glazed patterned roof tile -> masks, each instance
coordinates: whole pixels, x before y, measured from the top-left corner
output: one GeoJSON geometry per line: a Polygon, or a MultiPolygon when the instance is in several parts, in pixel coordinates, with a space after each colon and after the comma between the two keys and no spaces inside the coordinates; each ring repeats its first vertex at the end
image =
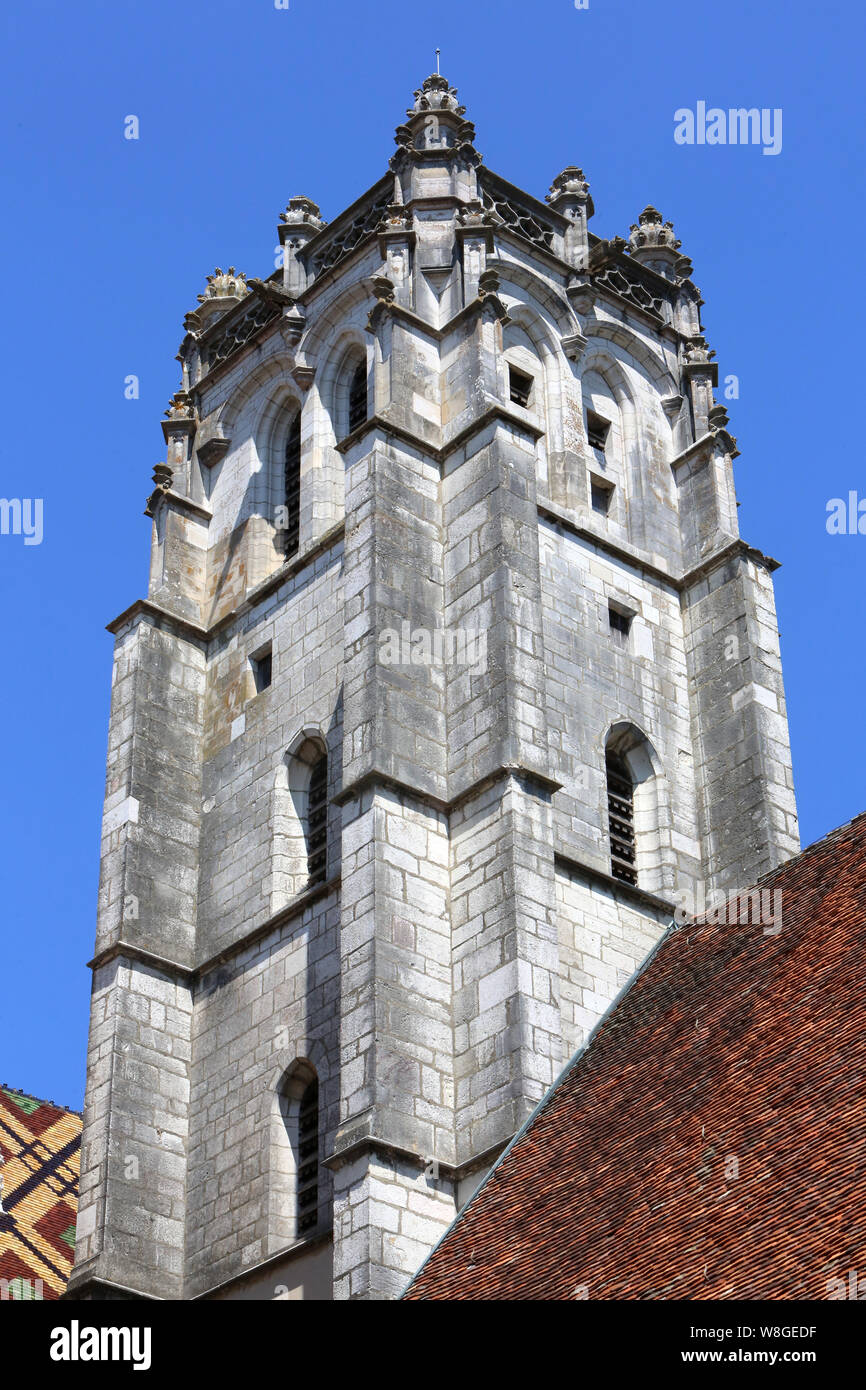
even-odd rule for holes
{"type": "Polygon", "coordinates": [[[0,1198],[0,1298],[16,1300],[57,1299],[66,1287],[72,1265],[77,1208],[82,1115],[2,1085],[0,1089],[0,1155],[2,1183],[0,1198]]]}

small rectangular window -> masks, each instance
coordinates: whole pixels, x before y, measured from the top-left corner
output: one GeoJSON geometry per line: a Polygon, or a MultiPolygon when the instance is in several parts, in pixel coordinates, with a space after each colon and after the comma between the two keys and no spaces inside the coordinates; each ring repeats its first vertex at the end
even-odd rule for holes
{"type": "Polygon", "coordinates": [[[610,511],[614,490],[614,486],[602,479],[591,477],[590,482],[592,510],[607,517],[610,511]]]}
{"type": "Polygon", "coordinates": [[[590,447],[603,452],[606,447],[607,439],[610,428],[610,422],[592,411],[587,409],[587,438],[590,447]]]}
{"type": "Polygon", "coordinates": [[[262,692],[272,685],[272,652],[270,648],[251,658],[251,665],[257,694],[262,692]]]}
{"type": "Polygon", "coordinates": [[[509,366],[510,401],[525,409],[529,408],[533,384],[533,378],[512,366],[509,366]]]}
{"type": "Polygon", "coordinates": [[[609,608],[609,626],[611,631],[622,637],[628,637],[632,620],[632,615],[618,608],[611,605],[609,608]]]}

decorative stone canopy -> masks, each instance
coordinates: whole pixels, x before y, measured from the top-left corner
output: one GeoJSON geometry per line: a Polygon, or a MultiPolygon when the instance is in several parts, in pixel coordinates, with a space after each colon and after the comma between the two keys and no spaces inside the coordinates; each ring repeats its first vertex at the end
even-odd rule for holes
{"type": "Polygon", "coordinates": [[[216,266],[214,274],[207,277],[207,287],[204,294],[197,296],[199,304],[203,304],[214,299],[222,299],[226,298],[241,299],[247,292],[246,278],[244,274],[236,271],[232,265],[226,273],[216,266]]]}
{"type": "Polygon", "coordinates": [[[280,223],[291,228],[303,227],[308,229],[312,232],[317,232],[328,224],[321,218],[320,208],[313,200],[304,195],[297,195],[289,199],[286,210],[280,214],[280,223]]]}
{"type": "Polygon", "coordinates": [[[633,253],[652,247],[663,246],[678,251],[682,243],[676,238],[672,221],[663,222],[662,214],[649,204],[640,215],[638,224],[631,224],[629,241],[633,253]]]}
{"type": "Polygon", "coordinates": [[[232,266],[225,272],[217,266],[214,273],[208,276],[205,292],[197,296],[199,308],[186,317],[185,323],[188,328],[201,331],[245,297],[249,291],[245,275],[239,272],[232,266]]]}
{"type": "Polygon", "coordinates": [[[407,123],[396,127],[395,142],[403,149],[413,149],[418,151],[471,146],[475,136],[475,126],[465,119],[466,108],[459,103],[457,92],[440,74],[432,74],[415,93],[413,106],[407,109],[407,123]]]}
{"type": "Polygon", "coordinates": [[[171,399],[165,413],[166,417],[173,422],[183,422],[195,419],[195,410],[191,396],[184,390],[178,390],[171,399]]]}
{"type": "Polygon", "coordinates": [[[426,78],[421,88],[414,92],[414,106],[407,109],[407,115],[411,117],[419,113],[425,113],[429,111],[449,110],[462,117],[467,109],[459,104],[457,90],[451,87],[447,80],[439,74],[434,74],[426,78]]]}
{"type": "Polygon", "coordinates": [[[589,186],[582,169],[570,165],[555,178],[546,197],[546,201],[557,210],[563,212],[567,215],[570,208],[574,203],[586,204],[586,217],[592,217],[595,211],[593,201],[589,193],[589,186]]]}
{"type": "Polygon", "coordinates": [[[633,258],[650,266],[669,279],[683,280],[690,277],[693,268],[688,258],[680,254],[681,242],[676,236],[672,222],[663,220],[662,214],[652,205],[648,205],[639,216],[638,223],[630,226],[629,247],[633,258]]]}

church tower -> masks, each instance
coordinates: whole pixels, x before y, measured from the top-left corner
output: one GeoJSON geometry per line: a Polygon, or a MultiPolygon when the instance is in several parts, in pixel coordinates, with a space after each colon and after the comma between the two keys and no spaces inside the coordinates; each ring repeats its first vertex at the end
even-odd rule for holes
{"type": "Polygon", "coordinates": [[[292,197],[279,222],[282,266],[265,280],[218,269],[184,324],[182,383],[163,420],[167,456],[154,470],[150,591],[110,625],[116,644],[73,1298],[395,1299],[496,1158],[684,904],[743,889],[799,849],[772,579],[774,563],[739,537],[732,465],[737,454],[701,321],[701,298],[670,222],[648,206],[625,239],[594,236],[590,188],[580,168],[563,170],[542,202],[485,168],[458,94],[437,74],[416,93],[386,174],[329,225],[309,197],[292,197]]]}

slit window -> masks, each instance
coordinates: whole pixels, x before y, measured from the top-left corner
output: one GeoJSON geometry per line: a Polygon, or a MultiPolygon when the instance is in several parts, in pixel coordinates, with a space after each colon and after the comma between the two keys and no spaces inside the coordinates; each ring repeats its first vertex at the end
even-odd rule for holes
{"type": "Polygon", "coordinates": [[[533,377],[509,365],[509,392],[511,402],[516,404],[525,409],[529,409],[533,385],[533,377]]]}
{"type": "Polygon", "coordinates": [[[587,410],[587,437],[590,448],[605,452],[611,422],[591,411],[587,410]]]}
{"type": "Polygon", "coordinates": [[[615,486],[602,479],[591,477],[590,482],[591,504],[592,510],[601,515],[609,516],[615,486]]]}
{"type": "Polygon", "coordinates": [[[297,1232],[300,1236],[313,1229],[318,1225],[319,1192],[318,1188],[319,1110],[319,1092],[318,1081],[314,1078],[306,1087],[300,1099],[298,1118],[297,1196],[297,1232]]]}
{"type": "Polygon", "coordinates": [[[351,378],[349,390],[349,433],[353,431],[365,422],[368,418],[367,399],[367,370],[365,362],[360,362],[355,368],[351,378]]]}
{"type": "Polygon", "coordinates": [[[261,693],[272,685],[272,649],[268,649],[251,658],[251,664],[256,693],[261,693]]]}
{"type": "Polygon", "coordinates": [[[327,869],[327,830],[328,770],[327,755],[322,755],[313,766],[309,786],[307,838],[308,858],[308,882],[311,887],[325,881],[327,869]]]}
{"type": "Polygon", "coordinates": [[[634,787],[632,777],[624,759],[609,751],[606,756],[606,767],[610,845],[611,849],[611,870],[613,877],[633,886],[637,886],[636,856],[634,818],[634,787]]]}
{"type": "Polygon", "coordinates": [[[284,470],[284,489],[286,516],[285,554],[291,555],[297,552],[299,546],[300,530],[300,503],[301,445],[301,421],[299,412],[294,418],[290,426],[285,449],[284,470]]]}
{"type": "Polygon", "coordinates": [[[609,622],[610,631],[623,638],[627,638],[630,631],[632,620],[632,615],[623,610],[611,605],[608,610],[609,622]]]}

